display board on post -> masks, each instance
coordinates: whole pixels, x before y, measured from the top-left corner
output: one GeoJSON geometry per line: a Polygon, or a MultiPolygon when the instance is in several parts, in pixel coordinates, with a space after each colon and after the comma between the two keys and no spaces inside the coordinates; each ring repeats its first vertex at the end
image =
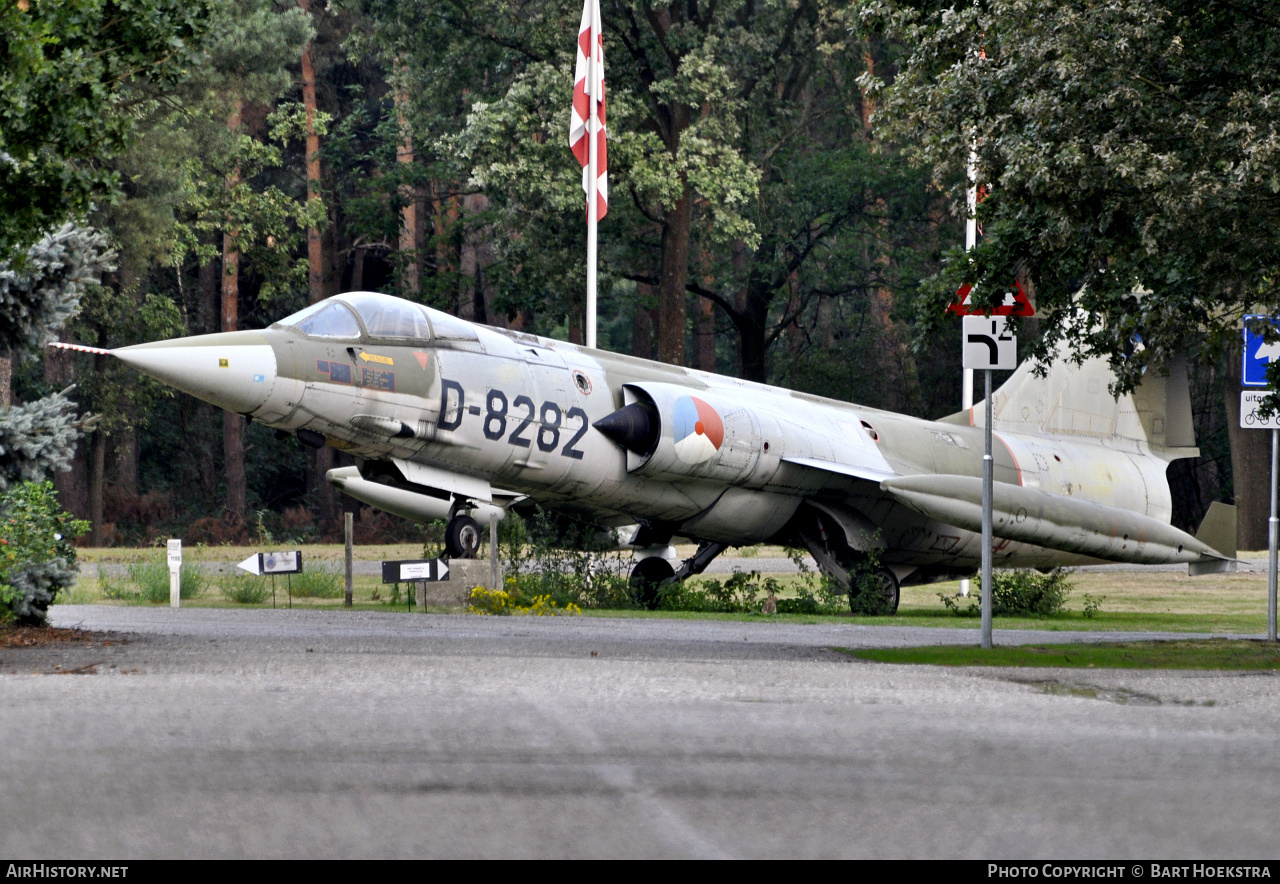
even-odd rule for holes
{"type": "Polygon", "coordinates": [[[992,370],[1013,370],[1017,366],[1016,339],[1007,316],[978,316],[968,315],[963,317],[962,334],[962,367],[966,369],[982,370],[984,374],[985,406],[982,491],[981,616],[981,648],[990,650],[993,646],[992,633],[993,606],[992,563],[993,533],[992,518],[993,476],[992,439],[992,370]]]}

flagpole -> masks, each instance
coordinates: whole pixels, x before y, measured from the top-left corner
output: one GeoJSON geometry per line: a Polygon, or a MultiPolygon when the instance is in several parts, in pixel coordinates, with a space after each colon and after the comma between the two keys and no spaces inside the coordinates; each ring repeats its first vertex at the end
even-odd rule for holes
{"type": "Polygon", "coordinates": [[[597,348],[597,237],[598,215],[597,199],[598,179],[599,123],[599,72],[597,68],[598,51],[600,36],[599,5],[593,0],[591,17],[590,50],[587,81],[588,103],[587,136],[589,140],[588,185],[587,199],[588,207],[587,276],[585,334],[585,343],[588,348],[597,348]]]}
{"type": "MultiPolygon", "coordinates": [[[[971,148],[967,166],[967,211],[965,245],[967,251],[972,251],[976,245],[977,231],[976,210],[977,206],[976,151],[971,148]]],[[[973,369],[963,369],[962,392],[962,408],[967,411],[974,406],[974,378],[973,369]]]]}
{"type": "MultiPolygon", "coordinates": [[[[971,147],[967,167],[967,188],[966,251],[972,251],[976,245],[977,229],[976,215],[977,197],[976,168],[976,153],[971,147]]],[[[962,409],[966,412],[970,412],[974,404],[974,369],[963,368],[962,373],[962,409]]],[[[960,596],[968,597],[970,590],[970,579],[961,579],[959,587],[960,596]]]]}

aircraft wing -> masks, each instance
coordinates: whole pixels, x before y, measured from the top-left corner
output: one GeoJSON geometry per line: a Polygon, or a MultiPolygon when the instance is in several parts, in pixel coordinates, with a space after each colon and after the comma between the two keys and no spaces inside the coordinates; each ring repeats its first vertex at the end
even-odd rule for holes
{"type": "Polygon", "coordinates": [[[841,463],[812,458],[800,457],[782,457],[783,462],[809,468],[879,483],[885,480],[895,478],[897,474],[873,466],[841,463]]]}

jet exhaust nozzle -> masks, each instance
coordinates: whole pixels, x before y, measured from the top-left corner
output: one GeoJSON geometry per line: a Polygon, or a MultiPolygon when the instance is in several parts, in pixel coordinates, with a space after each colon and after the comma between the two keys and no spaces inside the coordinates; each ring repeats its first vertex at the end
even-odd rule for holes
{"type": "Polygon", "coordinates": [[[642,456],[650,454],[657,445],[660,426],[656,417],[644,403],[636,402],[622,408],[595,422],[592,426],[610,439],[630,451],[642,456]]]}

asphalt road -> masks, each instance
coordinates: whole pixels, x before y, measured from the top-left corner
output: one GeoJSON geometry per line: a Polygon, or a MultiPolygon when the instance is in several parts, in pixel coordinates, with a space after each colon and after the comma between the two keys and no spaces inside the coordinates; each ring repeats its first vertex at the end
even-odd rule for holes
{"type": "MultiPolygon", "coordinates": [[[[1280,676],[1256,674],[934,669],[859,663],[829,647],[976,640],[973,630],[590,618],[524,619],[335,612],[57,606],[54,622],[99,631],[95,642],[0,651],[0,848],[6,856],[40,859],[182,857],[687,857],[1266,858],[1280,855],[1273,816],[1280,805],[1280,676]]],[[[997,642],[1085,638],[1084,634],[997,633],[997,642]]]]}

